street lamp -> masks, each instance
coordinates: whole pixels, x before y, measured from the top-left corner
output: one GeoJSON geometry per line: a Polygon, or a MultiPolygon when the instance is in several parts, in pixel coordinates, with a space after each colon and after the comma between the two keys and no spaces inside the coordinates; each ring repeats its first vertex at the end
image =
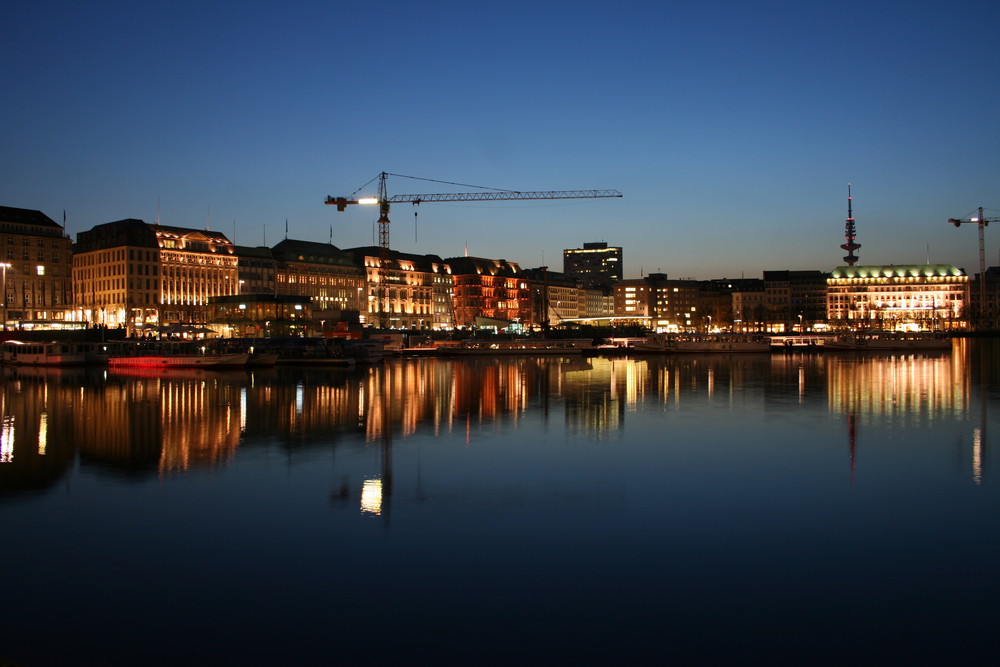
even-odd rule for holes
{"type": "Polygon", "coordinates": [[[2,289],[3,319],[3,330],[7,329],[6,323],[7,319],[7,304],[6,300],[7,296],[6,287],[6,273],[8,268],[12,268],[11,263],[0,263],[0,270],[2,270],[2,285],[0,289],[2,289]]]}

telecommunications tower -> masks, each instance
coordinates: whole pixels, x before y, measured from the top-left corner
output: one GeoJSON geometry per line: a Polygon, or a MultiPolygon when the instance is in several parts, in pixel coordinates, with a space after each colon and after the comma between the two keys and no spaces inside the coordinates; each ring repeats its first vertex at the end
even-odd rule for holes
{"type": "Polygon", "coordinates": [[[855,243],[856,235],[856,230],[855,223],[852,212],[852,206],[851,185],[849,182],[848,187],[848,215],[845,226],[845,238],[846,242],[840,246],[844,250],[849,253],[842,259],[848,266],[852,266],[859,260],[855,253],[862,245],[855,243]]]}

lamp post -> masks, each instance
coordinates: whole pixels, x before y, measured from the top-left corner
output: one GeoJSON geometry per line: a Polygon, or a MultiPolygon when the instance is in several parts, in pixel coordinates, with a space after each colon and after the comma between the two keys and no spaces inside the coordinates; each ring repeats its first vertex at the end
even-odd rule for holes
{"type": "Polygon", "coordinates": [[[0,286],[2,290],[3,318],[2,322],[3,324],[3,330],[7,329],[6,323],[7,319],[7,304],[6,297],[7,299],[6,284],[6,273],[8,268],[12,268],[11,263],[0,263],[0,270],[2,270],[2,286],[0,286]]]}

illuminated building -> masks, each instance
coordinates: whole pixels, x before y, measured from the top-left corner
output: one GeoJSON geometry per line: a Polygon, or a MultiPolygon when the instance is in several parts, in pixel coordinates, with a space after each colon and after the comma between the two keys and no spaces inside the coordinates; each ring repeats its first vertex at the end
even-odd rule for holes
{"type": "Polygon", "coordinates": [[[809,330],[816,322],[822,321],[826,316],[826,295],[828,274],[817,270],[777,270],[763,272],[764,288],[766,299],[768,330],[776,332],[809,330]]]}
{"type": "Polygon", "coordinates": [[[614,317],[619,320],[641,324],[660,332],[687,332],[708,330],[720,324],[719,314],[723,308],[724,299],[710,282],[691,280],[669,280],[666,274],[654,273],[640,279],[619,280],[614,289],[614,317]]]}
{"type": "Polygon", "coordinates": [[[125,327],[129,333],[141,332],[143,328],[170,323],[205,323],[209,298],[234,294],[238,292],[237,258],[233,245],[223,233],[153,224],[136,219],[128,219],[96,226],[78,235],[73,258],[73,286],[78,316],[80,320],[111,327],[125,327]]]}
{"type": "Polygon", "coordinates": [[[72,318],[71,241],[64,232],[64,228],[39,211],[0,206],[0,272],[2,276],[0,317],[4,327],[53,327],[72,318]]]}
{"type": "Polygon", "coordinates": [[[623,276],[622,247],[609,247],[606,242],[584,243],[584,248],[574,249],[564,249],[563,254],[563,271],[567,276],[577,279],[583,288],[610,288],[618,281],[622,280],[623,276]]]}
{"type": "Polygon", "coordinates": [[[451,300],[452,281],[449,265],[438,256],[409,254],[371,246],[346,250],[365,271],[365,291],[361,312],[364,323],[374,324],[383,328],[412,329],[446,329],[452,327],[451,300]]]}
{"type": "Polygon", "coordinates": [[[964,311],[969,301],[969,281],[963,270],[947,264],[903,265],[837,267],[827,281],[827,316],[832,324],[854,328],[882,330],[946,330],[966,327],[964,311]]]}
{"type": "Polygon", "coordinates": [[[556,325],[567,320],[574,320],[580,317],[580,300],[582,291],[575,279],[562,273],[550,271],[546,268],[526,269],[523,274],[527,282],[530,295],[530,313],[528,322],[535,326],[556,325]]]}
{"type": "Polygon", "coordinates": [[[252,247],[234,246],[238,261],[238,294],[275,294],[276,286],[277,263],[271,249],[264,246],[252,247]]]}
{"type": "Polygon", "coordinates": [[[341,320],[343,311],[351,311],[355,320],[365,306],[364,293],[366,273],[355,261],[353,255],[328,244],[286,239],[273,247],[272,253],[276,263],[275,293],[282,295],[308,296],[312,298],[312,307],[316,317],[332,321],[341,320]]]}
{"type": "Polygon", "coordinates": [[[530,322],[530,296],[527,283],[519,266],[515,263],[502,259],[497,260],[473,257],[456,257],[445,260],[451,268],[454,285],[454,326],[492,326],[503,328],[512,323],[530,322]]]}

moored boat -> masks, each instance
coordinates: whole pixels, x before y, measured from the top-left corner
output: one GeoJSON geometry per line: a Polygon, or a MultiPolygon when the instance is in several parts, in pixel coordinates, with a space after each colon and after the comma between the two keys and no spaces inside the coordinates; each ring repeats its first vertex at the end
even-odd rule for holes
{"type": "Polygon", "coordinates": [[[20,365],[47,366],[80,365],[88,363],[90,348],[79,344],[67,342],[35,342],[5,341],[2,345],[2,359],[4,363],[20,365]]]}
{"type": "Polygon", "coordinates": [[[593,341],[589,339],[523,339],[507,340],[475,339],[466,340],[455,346],[441,347],[439,353],[445,355],[554,355],[581,354],[586,350],[593,348],[593,341]]]}
{"type": "Polygon", "coordinates": [[[118,356],[111,356],[108,361],[109,366],[113,368],[168,368],[189,369],[193,368],[214,369],[222,369],[241,368],[246,366],[250,355],[245,353],[229,354],[142,354],[118,356]]]}
{"type": "Polygon", "coordinates": [[[838,350],[859,351],[899,351],[903,350],[924,351],[932,351],[951,350],[952,346],[951,338],[943,334],[927,333],[871,332],[869,333],[855,333],[839,335],[826,343],[825,348],[832,351],[838,350]]]}

